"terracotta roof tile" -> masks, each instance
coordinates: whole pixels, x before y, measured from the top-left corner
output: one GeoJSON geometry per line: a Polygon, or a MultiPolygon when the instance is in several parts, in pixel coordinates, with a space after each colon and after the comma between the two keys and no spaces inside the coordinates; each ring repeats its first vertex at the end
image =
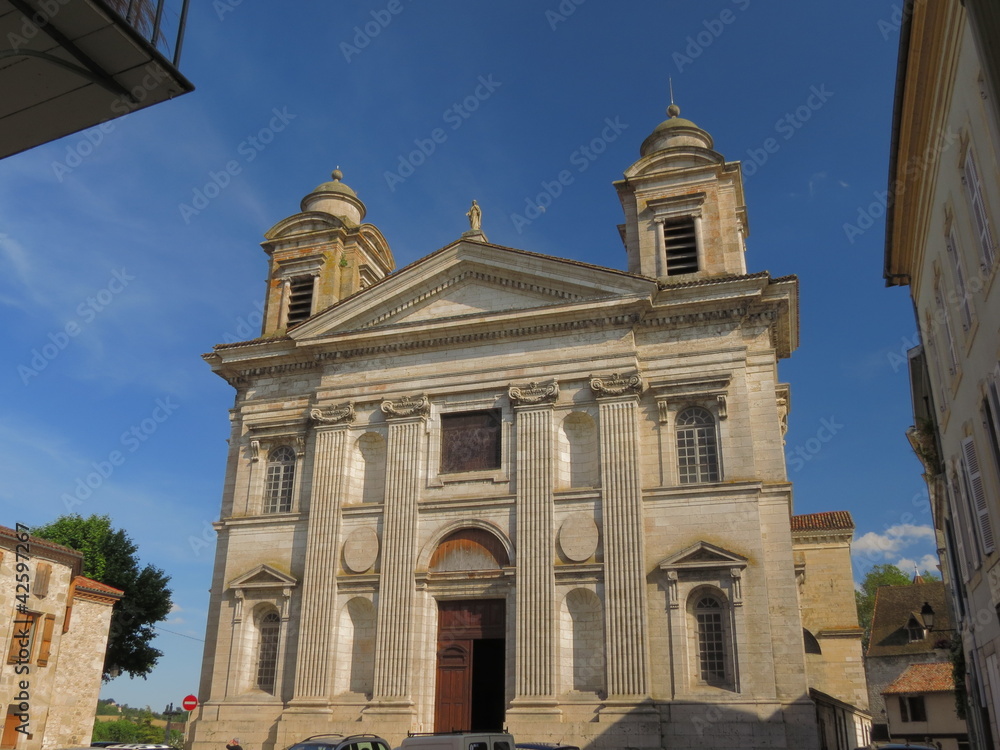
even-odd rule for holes
{"type": "Polygon", "coordinates": [[[74,580],[76,589],[115,596],[120,596],[124,594],[124,591],[83,576],[77,576],[74,580]]]}
{"type": "Polygon", "coordinates": [[[912,664],[892,683],[884,690],[882,694],[909,694],[953,691],[955,687],[954,683],[952,666],[950,662],[941,662],[937,663],[926,663],[912,664]]]}
{"type": "Polygon", "coordinates": [[[791,532],[820,531],[853,531],[855,527],[851,514],[847,511],[832,511],[826,512],[791,516],[791,532]]]}

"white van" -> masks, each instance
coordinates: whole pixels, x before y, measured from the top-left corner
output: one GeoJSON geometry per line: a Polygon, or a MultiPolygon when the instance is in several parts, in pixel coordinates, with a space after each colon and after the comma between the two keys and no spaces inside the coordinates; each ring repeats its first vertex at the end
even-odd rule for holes
{"type": "Polygon", "coordinates": [[[515,750],[515,743],[512,735],[504,733],[452,733],[448,734],[418,734],[409,736],[403,740],[400,746],[400,750],[515,750]]]}

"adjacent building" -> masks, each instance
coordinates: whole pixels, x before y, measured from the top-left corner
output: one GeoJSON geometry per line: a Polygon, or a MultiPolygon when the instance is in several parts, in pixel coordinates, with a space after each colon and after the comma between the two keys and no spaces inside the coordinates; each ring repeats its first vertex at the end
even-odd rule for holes
{"type": "Polygon", "coordinates": [[[877,589],[871,629],[871,637],[865,660],[874,739],[922,741],[931,736],[953,750],[959,742],[967,742],[966,722],[957,716],[952,670],[951,647],[956,631],[944,582],[915,582],[910,585],[884,586],[877,589]],[[927,710],[918,711],[918,705],[928,705],[927,710]]]}
{"type": "Polygon", "coordinates": [[[776,368],[798,345],[798,280],[747,270],[744,258],[748,228],[740,166],[715,151],[711,136],[671,107],[615,187],[624,210],[622,271],[489,243],[478,205],[469,210],[470,229],[447,246],[397,271],[389,245],[339,171],[303,198],[300,209],[265,234],[269,269],[262,337],[216,347],[205,359],[236,391],[198,711],[188,738],[195,750],[216,749],[235,734],[251,747],[272,750],[321,731],[376,732],[395,744],[410,731],[506,728],[524,740],[566,741],[592,748],[821,748],[812,675],[840,726],[838,749],[866,742],[863,677],[849,563],[850,516],[805,517],[794,527],[783,445],[791,397],[776,368]],[[813,633],[805,646],[802,611],[813,633]]]}
{"type": "Polygon", "coordinates": [[[977,747],[992,748],[1000,737],[1000,570],[995,535],[1000,519],[1000,344],[997,325],[1000,315],[998,223],[1000,219],[1000,61],[995,40],[1000,36],[1000,7],[988,0],[905,3],[893,126],[884,275],[888,285],[909,286],[921,339],[909,355],[914,417],[909,439],[924,468],[945,576],[965,651],[969,730],[977,747]]]}
{"type": "Polygon", "coordinates": [[[0,746],[6,750],[36,750],[89,745],[92,736],[113,605],[122,597],[122,591],[80,575],[84,555],[66,547],[0,526],[0,642],[4,659],[0,675],[0,697],[5,715],[0,746]]]}

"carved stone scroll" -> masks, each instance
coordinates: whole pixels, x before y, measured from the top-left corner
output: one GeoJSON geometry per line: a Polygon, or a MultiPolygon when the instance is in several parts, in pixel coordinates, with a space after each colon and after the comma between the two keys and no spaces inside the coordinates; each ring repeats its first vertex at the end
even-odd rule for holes
{"type": "Polygon", "coordinates": [[[399,418],[417,416],[426,416],[429,412],[429,401],[425,395],[418,396],[406,396],[399,400],[393,401],[386,400],[381,403],[381,410],[390,418],[399,418]]]}
{"type": "Polygon", "coordinates": [[[508,396],[511,402],[516,405],[532,405],[557,400],[559,393],[559,387],[556,379],[543,385],[533,381],[525,386],[510,386],[508,390],[508,396]]]}
{"type": "Polygon", "coordinates": [[[323,425],[331,425],[350,422],[355,420],[356,415],[353,403],[349,402],[323,410],[316,408],[310,410],[309,415],[310,419],[314,422],[323,425]]]}
{"type": "Polygon", "coordinates": [[[609,378],[592,377],[590,381],[590,388],[599,396],[621,396],[629,393],[640,394],[644,387],[643,381],[637,373],[629,375],[620,375],[614,372],[609,378]]]}

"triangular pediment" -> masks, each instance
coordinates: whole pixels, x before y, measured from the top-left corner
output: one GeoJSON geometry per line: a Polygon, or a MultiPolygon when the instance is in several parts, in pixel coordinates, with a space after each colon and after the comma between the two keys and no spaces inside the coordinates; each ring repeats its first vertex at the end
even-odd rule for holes
{"type": "Polygon", "coordinates": [[[679,569],[702,569],[736,567],[745,568],[748,561],[746,557],[704,541],[701,541],[685,549],[668,557],[659,563],[659,567],[664,570],[679,569]]]}
{"type": "Polygon", "coordinates": [[[282,588],[297,586],[297,579],[266,564],[262,564],[228,582],[228,588],[235,589],[282,588]]]}
{"type": "Polygon", "coordinates": [[[523,310],[584,305],[597,300],[646,296],[655,293],[655,281],[615,270],[478,242],[460,241],[426,257],[320,313],[291,331],[292,339],[305,340],[339,333],[426,324],[436,321],[472,318],[523,310]]]}

